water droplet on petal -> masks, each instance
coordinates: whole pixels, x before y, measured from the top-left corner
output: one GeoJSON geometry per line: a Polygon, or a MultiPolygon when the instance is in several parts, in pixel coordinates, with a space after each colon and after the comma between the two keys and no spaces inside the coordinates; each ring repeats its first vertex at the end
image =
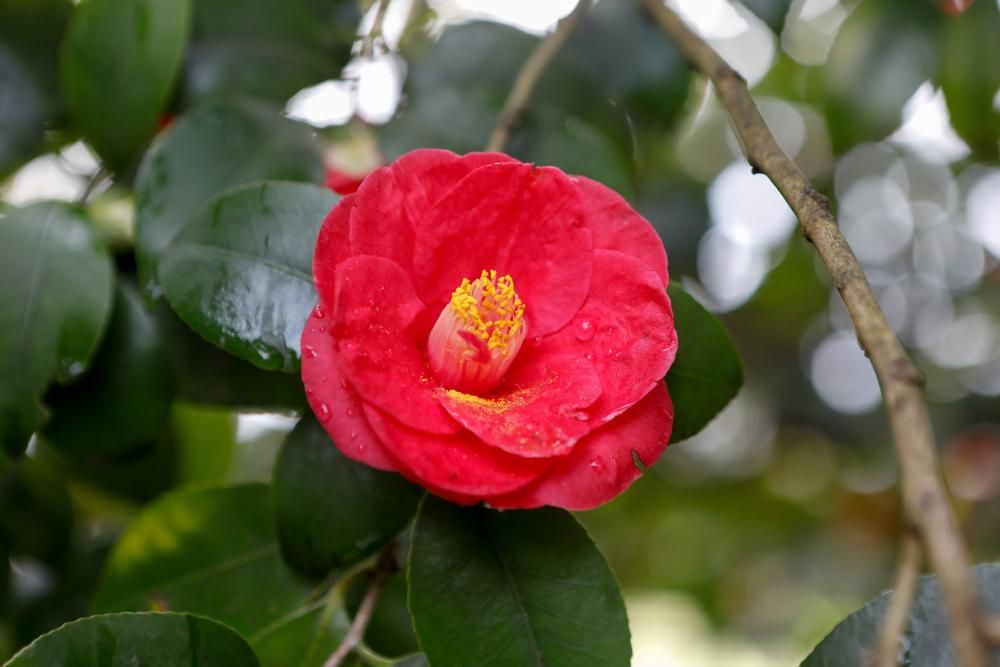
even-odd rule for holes
{"type": "Polygon", "coordinates": [[[350,417],[354,417],[358,414],[354,408],[348,408],[346,411],[347,416],[350,417]]]}
{"type": "Polygon", "coordinates": [[[303,356],[306,358],[316,358],[318,354],[314,347],[310,346],[305,346],[303,349],[303,356]]]}
{"type": "Polygon", "coordinates": [[[329,421],[331,417],[331,412],[329,406],[325,403],[320,403],[316,409],[316,415],[318,419],[321,423],[325,423],[329,421]]]}
{"type": "Polygon", "coordinates": [[[594,471],[599,473],[604,470],[604,463],[597,459],[593,459],[589,464],[590,468],[594,471]]]}
{"type": "Polygon", "coordinates": [[[586,352],[584,356],[588,361],[593,361],[594,357],[593,353],[590,352],[586,352]]]}
{"type": "Polygon", "coordinates": [[[341,379],[340,381],[340,385],[343,389],[347,389],[348,387],[348,383],[346,379],[341,379]]]}
{"type": "Polygon", "coordinates": [[[543,337],[541,336],[537,336],[533,339],[534,341],[534,343],[538,344],[542,342],[543,341],[543,337]]]}
{"type": "Polygon", "coordinates": [[[317,305],[314,310],[314,315],[316,319],[321,320],[325,317],[325,313],[321,306],[317,305]]]}
{"type": "Polygon", "coordinates": [[[353,440],[357,439],[357,433],[355,432],[351,432],[350,435],[350,439],[353,440]]]}
{"type": "Polygon", "coordinates": [[[575,334],[578,340],[583,341],[591,340],[594,336],[596,327],[592,321],[588,319],[577,320],[575,327],[575,334]]]}

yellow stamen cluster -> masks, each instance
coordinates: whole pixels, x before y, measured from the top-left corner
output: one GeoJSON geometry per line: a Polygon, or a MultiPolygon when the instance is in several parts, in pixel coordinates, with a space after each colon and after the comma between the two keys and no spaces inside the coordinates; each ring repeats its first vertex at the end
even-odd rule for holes
{"type": "Polygon", "coordinates": [[[503,352],[507,350],[510,340],[524,325],[524,315],[525,305],[517,296],[511,276],[507,275],[498,278],[496,270],[483,270],[480,277],[472,282],[466,277],[452,295],[451,304],[464,327],[485,342],[490,350],[499,349],[503,352]]]}

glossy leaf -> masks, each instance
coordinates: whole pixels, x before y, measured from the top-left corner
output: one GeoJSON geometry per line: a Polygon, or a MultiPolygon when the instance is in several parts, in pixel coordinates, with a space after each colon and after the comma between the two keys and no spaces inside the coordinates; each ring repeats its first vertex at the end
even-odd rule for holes
{"type": "Polygon", "coordinates": [[[310,594],[310,587],[294,575],[281,560],[274,529],[269,486],[255,484],[226,488],[202,488],[175,492],[148,506],[125,531],[109,557],[94,599],[94,612],[158,609],[204,614],[225,623],[247,637],[306,605],[310,594]]]}
{"type": "Polygon", "coordinates": [[[678,337],[677,356],[666,377],[666,382],[674,407],[675,415],[671,442],[678,442],[696,434],[735,397],[743,382],[743,370],[739,355],[730,336],[720,321],[674,282],[667,288],[672,304],[678,337]]]}
{"type": "Polygon", "coordinates": [[[462,508],[428,496],[418,515],[408,562],[409,604],[419,641],[431,664],[437,667],[474,665],[489,662],[499,665],[629,666],[631,654],[628,625],[624,605],[616,583],[604,559],[582,527],[565,511],[549,508],[530,511],[497,512],[478,507],[462,508]]]}
{"type": "Polygon", "coordinates": [[[194,219],[208,201],[228,188],[266,179],[301,181],[321,183],[324,171],[318,145],[311,130],[305,126],[283,118],[276,110],[264,104],[244,99],[219,99],[209,101],[180,117],[146,155],[140,167],[136,183],[137,220],[136,248],[141,284],[148,295],[158,294],[156,268],[159,255],[187,223],[194,219]]]}
{"type": "Polygon", "coordinates": [[[216,621],[187,614],[165,613],[125,613],[87,617],[67,624],[39,638],[6,663],[4,667],[51,667],[59,665],[78,667],[108,667],[112,665],[155,665],[159,667],[255,667],[259,664],[251,648],[238,634],[216,621]]]}
{"type": "Polygon", "coordinates": [[[107,333],[90,370],[80,381],[68,388],[57,388],[47,397],[53,416],[43,431],[44,438],[69,458],[117,456],[149,443],[159,435],[167,418],[173,397],[173,381],[170,367],[155,321],[145,307],[136,289],[128,283],[119,283],[116,290],[114,308],[107,333]]]}
{"type": "MultiPolygon", "coordinates": [[[[919,588],[900,647],[900,664],[915,667],[957,667],[958,663],[949,635],[947,617],[939,585],[935,576],[925,576],[920,579],[919,588]]],[[[802,667],[853,667],[867,662],[880,634],[883,618],[893,596],[891,591],[875,599],[843,620],[813,651],[802,664],[802,667]]],[[[983,604],[989,609],[1000,610],[1000,564],[983,564],[975,567],[975,575],[983,604]]],[[[992,664],[1000,664],[1000,650],[993,650],[992,664]]]]}
{"type": "Polygon", "coordinates": [[[195,100],[211,96],[240,94],[257,97],[281,104],[302,88],[325,80],[339,77],[340,71],[350,57],[350,49],[356,37],[359,19],[358,4],[355,0],[198,0],[195,4],[192,43],[187,62],[184,91],[188,99],[195,100]]]}
{"type": "Polygon", "coordinates": [[[45,416],[38,399],[52,380],[69,382],[85,370],[98,346],[111,310],[113,279],[110,257],[84,220],[65,204],[41,203],[12,211],[0,218],[0,244],[4,258],[0,265],[0,442],[8,453],[21,454],[33,431],[42,425],[45,416]]]}
{"type": "Polygon", "coordinates": [[[87,0],[74,10],[63,46],[62,77],[68,105],[75,122],[89,142],[112,168],[126,166],[152,136],[161,112],[170,95],[179,71],[187,39],[191,7],[191,0],[87,0]]]}
{"type": "Polygon", "coordinates": [[[207,204],[176,236],[159,259],[159,277],[165,296],[179,316],[207,340],[266,370],[297,371],[300,360],[300,339],[305,322],[318,299],[312,280],[312,255],[320,225],[338,199],[326,188],[305,183],[267,182],[229,190],[207,204]]]}
{"type": "Polygon", "coordinates": [[[348,566],[373,554],[395,537],[412,518],[423,491],[395,474],[379,471],[346,458],[336,447],[318,421],[308,412],[288,437],[275,465],[273,483],[276,520],[283,551],[289,562],[302,571],[311,574],[322,575],[335,568],[348,566]]]}

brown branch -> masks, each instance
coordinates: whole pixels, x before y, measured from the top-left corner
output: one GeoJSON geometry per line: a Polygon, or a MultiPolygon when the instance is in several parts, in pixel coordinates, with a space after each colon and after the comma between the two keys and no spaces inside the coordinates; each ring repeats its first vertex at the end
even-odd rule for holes
{"type": "Polygon", "coordinates": [[[969,566],[969,559],[945,494],[937,466],[934,438],[922,391],[923,376],[910,360],[882,311],[860,265],[837,224],[826,197],[819,193],[777,143],[756,107],[744,79],[660,0],[642,0],[658,24],[696,69],[711,80],[731,119],[753,169],[768,176],[797,216],[807,239],[813,243],[848,309],[859,339],[878,375],[893,434],[900,471],[903,509],[908,521],[914,526],[932,569],[937,573],[946,603],[952,638],[964,667],[986,667],[987,651],[974,619],[979,617],[980,606],[969,566]]]}
{"type": "Polygon", "coordinates": [[[336,650],[324,663],[324,667],[339,667],[342,663],[362,641],[366,630],[379,599],[389,578],[398,568],[396,557],[396,550],[397,546],[394,542],[384,549],[371,572],[368,588],[346,635],[336,650]]]}
{"type": "Polygon", "coordinates": [[[903,538],[899,563],[889,608],[885,615],[873,663],[874,667],[898,667],[901,641],[906,630],[910,613],[917,590],[918,577],[922,556],[919,540],[913,532],[908,531],[903,538]]]}
{"type": "Polygon", "coordinates": [[[495,127],[486,146],[485,151],[501,151],[508,142],[511,132],[527,105],[533,92],[545,69],[576,28],[592,4],[592,0],[580,0],[572,12],[560,20],[554,32],[540,42],[524,63],[506,100],[495,127]]]}

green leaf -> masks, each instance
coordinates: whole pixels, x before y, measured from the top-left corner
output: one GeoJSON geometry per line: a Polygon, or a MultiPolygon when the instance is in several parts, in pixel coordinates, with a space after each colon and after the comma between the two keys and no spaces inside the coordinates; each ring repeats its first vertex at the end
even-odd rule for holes
{"type": "Polygon", "coordinates": [[[210,202],[185,226],[160,256],[158,273],[165,297],[180,317],[202,336],[233,354],[267,370],[297,371],[300,360],[300,339],[306,320],[318,299],[312,280],[312,257],[320,225],[338,199],[326,188],[305,183],[268,182],[231,189],[210,202]]]}
{"type": "Polygon", "coordinates": [[[141,284],[148,295],[158,295],[156,268],[159,255],[185,225],[195,217],[209,200],[229,188],[261,180],[287,180],[321,183],[324,172],[318,144],[312,131],[307,127],[284,118],[274,109],[261,103],[243,99],[219,99],[207,102],[180,117],[146,155],[139,169],[136,184],[137,215],[136,250],[141,284]]]}
{"type": "Polygon", "coordinates": [[[28,158],[43,138],[45,114],[43,95],[37,84],[12,52],[0,40],[0,80],[3,84],[0,88],[0,175],[28,158]]]}
{"type": "Polygon", "coordinates": [[[678,442],[696,434],[735,397],[743,383],[743,370],[739,354],[723,324],[674,282],[667,289],[673,308],[675,325],[678,336],[677,356],[666,377],[666,382],[674,407],[675,414],[671,442],[678,442]]]}
{"type": "Polygon", "coordinates": [[[187,99],[196,100],[211,96],[239,94],[253,96],[282,104],[300,89],[327,79],[337,78],[350,57],[350,49],[356,37],[360,17],[357,0],[198,0],[195,5],[192,45],[188,58],[184,88],[187,99]]]}
{"type": "Polygon", "coordinates": [[[69,207],[58,203],[41,203],[12,211],[0,218],[0,248],[4,248],[4,261],[0,263],[0,441],[7,452],[16,455],[22,453],[31,434],[42,425],[45,416],[38,399],[52,380],[68,381],[80,375],[86,368],[98,345],[111,309],[113,277],[110,257],[84,220],[69,207]]]}
{"type": "Polygon", "coordinates": [[[160,667],[255,667],[259,664],[250,646],[239,635],[216,621],[187,614],[163,613],[124,613],[87,617],[67,624],[39,638],[12,658],[4,667],[51,667],[59,665],[78,667],[109,667],[113,665],[146,665],[160,667]]]}
{"type": "Polygon", "coordinates": [[[409,603],[417,636],[430,663],[437,667],[476,665],[488,662],[499,665],[550,665],[562,667],[629,666],[631,653],[625,608],[613,576],[604,559],[582,527],[566,511],[550,508],[528,511],[497,512],[478,507],[461,508],[433,497],[427,497],[418,514],[409,559],[409,603]]]}
{"type": "Polygon", "coordinates": [[[302,609],[261,630],[251,638],[251,643],[261,662],[262,667],[321,667],[343,640],[348,631],[350,624],[337,588],[326,598],[302,609]]]}
{"type": "MultiPolygon", "coordinates": [[[[921,577],[916,598],[910,613],[908,626],[901,643],[899,664],[917,667],[955,667],[959,664],[951,644],[947,619],[940,589],[935,576],[921,577]]],[[[889,592],[880,596],[846,618],[818,645],[802,664],[802,667],[855,667],[867,662],[880,634],[883,619],[893,595],[889,592]]],[[[982,601],[988,609],[1000,610],[1000,564],[982,564],[975,567],[974,571],[982,601]]],[[[992,665],[1000,661],[1000,650],[993,650],[992,665]]]]}
{"type": "Polygon", "coordinates": [[[72,551],[73,508],[64,478],[49,465],[30,457],[26,457],[8,465],[0,473],[0,542],[4,542],[10,553],[17,556],[27,556],[56,567],[63,565],[69,558],[72,551]]]}
{"type": "Polygon", "coordinates": [[[178,398],[194,403],[204,405],[249,408],[277,408],[302,409],[306,404],[302,381],[298,375],[268,372],[230,354],[209,343],[195,333],[164,303],[157,310],[155,315],[162,334],[167,342],[167,350],[174,372],[178,398]]]}
{"type": "Polygon", "coordinates": [[[373,554],[395,537],[410,522],[423,491],[395,474],[379,471],[349,459],[340,452],[315,418],[307,413],[288,437],[276,462],[273,481],[276,521],[283,552],[290,563],[303,572],[318,575],[353,564],[373,554]]]}
{"type": "Polygon", "coordinates": [[[190,0],[86,0],[75,9],[63,44],[62,61],[62,77],[68,105],[77,125],[101,157],[114,169],[128,165],[152,136],[162,109],[168,100],[179,71],[187,38],[191,6],[190,0]]]}
{"type": "MultiPolygon", "coordinates": [[[[420,648],[412,624],[407,602],[407,585],[405,572],[397,572],[390,575],[383,588],[364,634],[364,642],[372,650],[383,656],[405,656],[418,652],[420,648]]],[[[346,600],[347,610],[352,616],[357,613],[367,588],[364,580],[360,580],[348,590],[346,600]]]]}
{"type": "Polygon", "coordinates": [[[110,555],[94,598],[93,609],[97,613],[134,610],[163,609],[201,614],[225,623],[247,637],[308,604],[310,587],[287,568],[281,559],[274,529],[269,486],[254,484],[234,487],[182,490],[165,496],[145,509],[126,530],[110,555]]]}
{"type": "Polygon", "coordinates": [[[940,48],[941,64],[940,81],[946,100],[951,122],[958,134],[986,159],[997,161],[1000,136],[1000,110],[994,104],[995,97],[1000,91],[1000,59],[996,58],[997,38],[1000,33],[1000,11],[996,3],[984,0],[975,3],[961,16],[943,19],[946,23],[940,48]]]}
{"type": "Polygon", "coordinates": [[[170,418],[170,426],[178,445],[178,476],[181,484],[208,483],[220,483],[226,480],[232,463],[236,438],[237,416],[231,411],[178,403],[173,406],[170,418]]]}
{"type": "Polygon", "coordinates": [[[105,338],[88,373],[78,383],[66,388],[57,388],[47,397],[53,416],[44,429],[43,437],[64,455],[72,459],[88,457],[114,457],[151,442],[158,436],[167,418],[173,397],[173,384],[170,366],[154,319],[144,306],[136,289],[128,283],[118,283],[113,312],[105,338]]]}

